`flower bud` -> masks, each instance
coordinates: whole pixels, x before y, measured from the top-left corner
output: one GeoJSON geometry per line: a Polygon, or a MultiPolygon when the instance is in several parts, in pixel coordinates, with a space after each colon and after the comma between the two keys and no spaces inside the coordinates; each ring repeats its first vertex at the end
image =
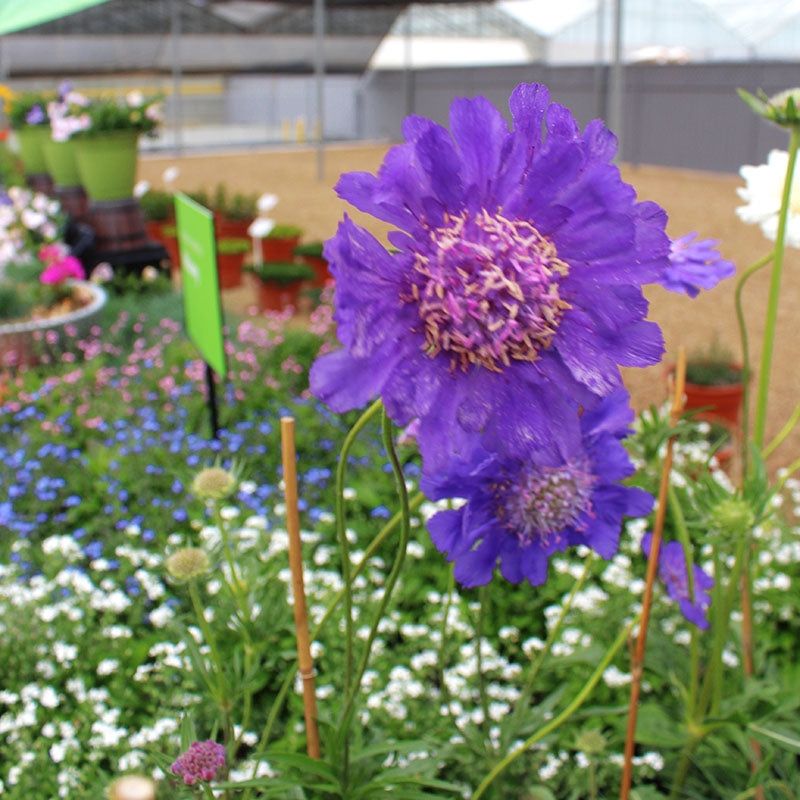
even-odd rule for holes
{"type": "Polygon", "coordinates": [[[200,498],[212,500],[221,500],[228,496],[234,491],[237,481],[235,476],[230,472],[220,467],[210,467],[203,470],[196,475],[191,485],[191,491],[200,498]]]}
{"type": "Polygon", "coordinates": [[[603,734],[596,730],[584,730],[576,739],[575,744],[575,748],[590,755],[598,755],[604,752],[608,743],[606,738],[603,734]]]}
{"type": "Polygon", "coordinates": [[[710,512],[715,525],[719,530],[737,536],[741,536],[747,533],[753,526],[755,519],[752,509],[745,501],[739,498],[729,497],[716,504],[710,512]]]}
{"type": "Polygon", "coordinates": [[[169,556],[166,563],[169,574],[177,580],[184,581],[192,580],[202,575],[208,570],[210,563],[207,554],[202,549],[192,547],[179,549],[169,556]]]}
{"type": "Polygon", "coordinates": [[[772,122],[784,127],[800,127],[800,88],[796,87],[781,91],[769,98],[760,90],[757,97],[743,90],[739,89],[739,94],[755,113],[772,122]]]}

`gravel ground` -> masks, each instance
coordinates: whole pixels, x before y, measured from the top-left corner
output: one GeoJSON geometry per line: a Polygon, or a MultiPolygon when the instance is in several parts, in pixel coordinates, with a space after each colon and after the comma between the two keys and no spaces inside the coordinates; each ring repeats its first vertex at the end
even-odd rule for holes
{"type": "MultiPolygon", "coordinates": [[[[176,166],[181,170],[174,187],[187,190],[213,187],[222,181],[231,191],[276,193],[281,199],[271,215],[279,222],[301,225],[305,231],[304,242],[331,237],[344,211],[381,238],[389,227],[353,209],[337,198],[333,190],[338,174],[352,170],[376,171],[387,146],[332,146],[325,151],[325,180],[316,180],[316,155],[314,149],[299,149],[189,155],[178,158],[148,155],[141,158],[139,175],[157,188],[163,187],[162,172],[168,166],[176,166]]],[[[647,166],[622,165],[623,177],[635,187],[640,198],[657,201],[669,214],[668,234],[675,237],[697,230],[701,237],[719,239],[722,254],[735,262],[740,272],[768,252],[769,246],[757,227],[743,225],[735,215],[735,208],[741,204],[735,189],[743,183],[739,176],[647,166]]],[[[733,279],[693,300],[655,287],[647,288],[651,317],[663,328],[669,363],[682,346],[690,356],[715,344],[731,352],[737,359],[741,356],[733,302],[735,283],[733,279]]],[[[797,316],[800,305],[800,254],[791,248],[786,254],[769,400],[768,439],[779,431],[800,400],[800,371],[796,363],[800,325],[797,316]]],[[[753,363],[758,366],[769,280],[766,269],[752,277],[744,294],[753,363]]],[[[625,379],[637,410],[665,400],[664,367],[658,366],[643,370],[626,370],[625,379]]],[[[775,452],[769,464],[773,469],[800,456],[800,429],[775,452]]],[[[251,287],[226,293],[224,303],[230,309],[242,309],[254,302],[251,287]]]]}

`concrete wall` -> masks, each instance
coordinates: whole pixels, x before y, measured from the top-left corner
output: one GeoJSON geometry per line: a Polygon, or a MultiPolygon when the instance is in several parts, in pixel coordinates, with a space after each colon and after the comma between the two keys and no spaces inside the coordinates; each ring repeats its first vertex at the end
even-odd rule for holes
{"type": "MultiPolygon", "coordinates": [[[[797,84],[798,64],[786,62],[751,62],[743,63],[667,65],[634,65],[624,67],[624,118],[621,134],[623,159],[628,161],[735,173],[743,163],[762,163],[771,148],[787,148],[788,136],[784,131],[757,118],[737,96],[737,86],[753,92],[760,88],[769,94],[797,84]]],[[[607,68],[528,66],[518,67],[373,72],[364,77],[362,134],[367,138],[400,139],[402,118],[408,113],[420,114],[446,125],[449,105],[454,96],[484,95],[507,115],[507,99],[514,87],[525,80],[547,83],[554,100],[569,106],[582,126],[595,117],[604,117],[607,68]]]]}

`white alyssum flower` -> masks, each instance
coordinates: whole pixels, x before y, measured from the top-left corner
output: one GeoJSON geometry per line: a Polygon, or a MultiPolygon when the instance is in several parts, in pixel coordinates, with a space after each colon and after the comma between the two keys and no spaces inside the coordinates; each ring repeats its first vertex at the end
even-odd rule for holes
{"type": "MultiPolygon", "coordinates": [[[[743,165],[739,171],[747,186],[736,189],[739,195],[748,205],[737,207],[736,212],[740,219],[746,223],[759,225],[763,233],[768,239],[775,241],[777,236],[778,218],[788,162],[788,152],[780,150],[772,150],[768,155],[766,164],[758,165],[743,165]]],[[[800,181],[793,180],[790,197],[786,234],[786,245],[800,248],[800,181]]]]}

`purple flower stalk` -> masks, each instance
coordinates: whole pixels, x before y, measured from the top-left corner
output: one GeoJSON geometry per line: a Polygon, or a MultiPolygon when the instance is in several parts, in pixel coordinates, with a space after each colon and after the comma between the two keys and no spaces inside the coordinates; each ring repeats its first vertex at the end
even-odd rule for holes
{"type": "Polygon", "coordinates": [[[562,440],[562,452],[556,457],[533,448],[524,459],[488,453],[478,446],[469,461],[451,465],[446,474],[422,478],[421,489],[432,499],[463,498],[467,501],[460,509],[438,512],[427,525],[435,546],[455,562],[454,575],[467,588],[488,583],[498,562],[502,576],[515,584],[526,578],[533,586],[545,583],[550,555],[573,545],[586,544],[607,560],[617,553],[622,515],[640,516],[651,511],[652,496],[640,489],[616,483],[635,471],[620,440],[629,432],[628,425],[633,416],[626,393],[620,389],[595,408],[579,416],[577,407],[573,409],[571,437],[562,440]]]}
{"type": "Polygon", "coordinates": [[[30,108],[25,117],[26,123],[30,125],[37,125],[41,124],[47,120],[47,117],[41,105],[37,103],[30,108]]]}
{"type": "Polygon", "coordinates": [[[657,281],[668,266],[669,240],[664,231],[666,214],[654,203],[639,203],[612,163],[617,141],[598,119],[581,132],[568,109],[551,101],[543,85],[522,84],[510,96],[513,131],[486,98],[456,99],[450,109],[450,131],[420,116],[404,120],[405,144],[390,149],[377,175],[349,172],[337,183],[338,194],[358,208],[398,227],[388,237],[397,252],[389,253],[373,236],[346,217],[324,251],[336,280],[336,320],[343,349],[319,358],[311,370],[311,391],[337,412],[355,408],[380,394],[390,417],[401,427],[420,417],[418,440],[428,471],[440,468],[451,454],[468,455],[471,434],[483,432],[486,447],[520,457],[534,445],[556,452],[561,434],[561,420],[574,416],[574,403],[589,409],[621,385],[619,366],[643,366],[659,362],[664,347],[658,326],[645,320],[647,306],[640,285],[657,281]]]}
{"type": "MultiPolygon", "coordinates": [[[[705,630],[709,625],[706,614],[711,602],[709,591],[714,585],[714,579],[706,574],[700,567],[693,564],[694,602],[691,602],[688,581],[688,574],[683,546],[676,540],[661,545],[659,556],[659,574],[666,586],[670,598],[677,602],[684,617],[699,628],[705,630]]],[[[648,532],[642,539],[642,550],[648,558],[653,534],[648,532]]]]}
{"type": "Polygon", "coordinates": [[[171,766],[171,770],[174,774],[182,776],[186,785],[193,785],[199,781],[209,782],[215,778],[220,770],[224,769],[226,762],[226,752],[224,746],[211,740],[207,740],[202,742],[198,741],[193,742],[187,751],[180,756],[171,766]]]}
{"type": "Polygon", "coordinates": [[[716,248],[719,242],[711,239],[692,241],[698,234],[693,232],[671,241],[671,251],[669,257],[669,265],[659,282],[670,291],[686,294],[690,297],[696,297],[701,289],[710,290],[722,280],[735,274],[735,265],[730,261],[724,260],[716,248]]]}

